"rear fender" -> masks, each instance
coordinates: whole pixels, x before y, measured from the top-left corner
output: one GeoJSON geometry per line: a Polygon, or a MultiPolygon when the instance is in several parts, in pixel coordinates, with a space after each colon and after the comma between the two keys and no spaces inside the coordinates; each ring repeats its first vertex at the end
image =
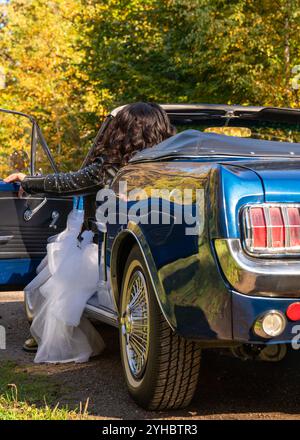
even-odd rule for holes
{"type": "MultiPolygon", "coordinates": [[[[204,221],[196,235],[186,235],[186,224],[136,224],[130,222],[123,226],[109,226],[108,235],[108,254],[107,262],[111,272],[111,284],[113,288],[116,304],[119,300],[120,284],[117,274],[119,269],[123,270],[125,258],[120,257],[120,252],[128,255],[128,245],[131,241],[130,236],[138,243],[147,265],[157,299],[163,314],[172,328],[184,337],[211,342],[232,340],[231,312],[231,295],[226,286],[215,258],[209,235],[209,222],[211,218],[211,208],[214,202],[210,193],[210,179],[212,168],[219,168],[216,165],[190,162],[143,164],[141,176],[140,165],[125,167],[114,183],[118,193],[118,180],[125,179],[129,189],[136,188],[139,183],[142,188],[159,188],[167,185],[170,190],[179,186],[199,189],[204,193],[200,208],[204,221]],[[126,244],[122,246],[123,240],[129,240],[126,244]]],[[[196,206],[197,201],[193,199],[192,206],[196,206]]],[[[150,199],[143,201],[148,204],[150,199]]]]}

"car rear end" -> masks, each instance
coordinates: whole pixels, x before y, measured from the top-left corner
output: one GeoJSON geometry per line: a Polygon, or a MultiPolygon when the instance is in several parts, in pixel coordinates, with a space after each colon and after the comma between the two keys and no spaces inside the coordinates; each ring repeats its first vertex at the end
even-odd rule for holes
{"type": "Polygon", "coordinates": [[[219,177],[219,202],[216,208],[222,221],[211,230],[211,237],[220,269],[224,280],[231,292],[232,300],[232,329],[234,341],[246,343],[261,343],[265,344],[297,342],[300,331],[300,166],[300,160],[292,160],[288,159],[274,160],[256,159],[258,160],[243,160],[233,163],[221,163],[218,169],[219,177]]]}

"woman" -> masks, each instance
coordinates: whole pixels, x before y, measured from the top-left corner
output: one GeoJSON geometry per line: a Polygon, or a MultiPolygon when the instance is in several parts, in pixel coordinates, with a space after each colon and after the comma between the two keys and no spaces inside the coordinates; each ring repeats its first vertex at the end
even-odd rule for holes
{"type": "Polygon", "coordinates": [[[126,164],[135,152],[154,146],[174,134],[174,130],[164,110],[155,103],[137,103],[128,105],[121,109],[107,127],[102,137],[98,142],[88,165],[79,171],[41,176],[27,177],[21,173],[15,173],[6,178],[5,182],[21,181],[21,187],[28,193],[51,193],[66,195],[95,194],[86,198],[84,218],[82,209],[76,206],[69,216],[66,230],[51,239],[47,247],[47,255],[38,268],[36,277],[25,289],[32,305],[34,317],[31,327],[32,338],[25,343],[25,348],[32,348],[34,340],[38,344],[35,362],[86,362],[90,356],[100,354],[104,345],[102,339],[87,319],[81,316],[87,301],[97,289],[98,277],[98,246],[93,242],[93,233],[88,230],[88,219],[95,215],[95,195],[97,191],[110,183],[118,169],[126,164]],[[84,221],[85,231],[80,233],[80,247],[77,239],[84,221]]]}

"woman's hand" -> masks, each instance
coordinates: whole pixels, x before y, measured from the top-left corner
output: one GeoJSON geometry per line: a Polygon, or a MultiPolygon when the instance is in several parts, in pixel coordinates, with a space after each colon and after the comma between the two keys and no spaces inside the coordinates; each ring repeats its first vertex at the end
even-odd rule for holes
{"type": "MultiPolygon", "coordinates": [[[[14,173],[5,178],[4,181],[5,183],[22,182],[26,176],[25,174],[18,172],[20,173],[14,173]]],[[[18,196],[20,198],[22,198],[25,192],[24,191],[21,185],[19,189],[18,196]]]]}
{"type": "Polygon", "coordinates": [[[5,183],[22,182],[26,176],[25,174],[18,172],[20,173],[14,173],[5,178],[4,181],[5,183]]]}

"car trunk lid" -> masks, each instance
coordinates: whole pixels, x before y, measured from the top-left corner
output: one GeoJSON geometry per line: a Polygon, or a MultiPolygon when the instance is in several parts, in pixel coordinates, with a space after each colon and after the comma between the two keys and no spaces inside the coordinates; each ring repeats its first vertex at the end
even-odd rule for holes
{"type": "Polygon", "coordinates": [[[265,198],[265,202],[279,202],[300,203],[300,160],[286,159],[280,159],[268,160],[262,159],[264,160],[248,160],[232,163],[232,165],[242,167],[251,170],[256,173],[261,180],[264,188],[265,198]]]}

